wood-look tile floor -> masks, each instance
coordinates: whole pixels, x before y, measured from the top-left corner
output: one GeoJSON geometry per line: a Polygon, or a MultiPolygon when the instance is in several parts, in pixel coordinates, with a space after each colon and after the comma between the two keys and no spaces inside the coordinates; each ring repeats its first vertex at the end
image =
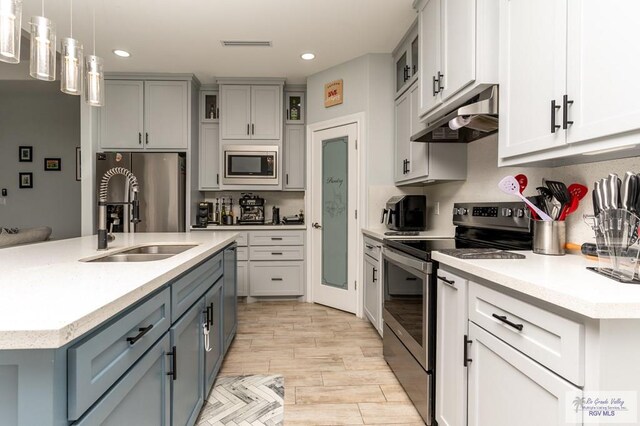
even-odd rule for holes
{"type": "Polygon", "coordinates": [[[277,374],[284,376],[285,398],[285,426],[306,425],[358,425],[367,424],[390,425],[423,425],[422,420],[382,356],[382,341],[377,332],[368,321],[359,319],[351,314],[319,305],[295,302],[261,302],[252,304],[238,303],[238,332],[221,368],[220,375],[277,374]]]}

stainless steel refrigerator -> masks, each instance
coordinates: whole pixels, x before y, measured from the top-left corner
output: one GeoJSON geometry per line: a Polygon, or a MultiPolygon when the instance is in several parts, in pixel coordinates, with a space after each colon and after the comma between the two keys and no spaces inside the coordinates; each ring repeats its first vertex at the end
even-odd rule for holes
{"type": "MultiPolygon", "coordinates": [[[[96,195],[98,192],[102,177],[106,171],[114,167],[123,167],[129,170],[136,176],[139,186],[138,198],[140,205],[140,216],[141,222],[135,225],[130,222],[131,205],[111,204],[107,206],[107,229],[116,232],[185,232],[186,157],[184,153],[162,153],[110,152],[108,153],[98,153],[96,157],[96,195]]],[[[107,203],[127,202],[131,200],[131,195],[128,183],[124,176],[116,175],[110,179],[107,203]]],[[[97,215],[95,223],[97,229],[97,215]]]]}

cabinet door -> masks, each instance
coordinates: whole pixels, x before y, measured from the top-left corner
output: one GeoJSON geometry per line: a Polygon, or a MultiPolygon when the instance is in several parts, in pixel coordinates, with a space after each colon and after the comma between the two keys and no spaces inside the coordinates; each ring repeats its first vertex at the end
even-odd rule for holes
{"type": "Polygon", "coordinates": [[[566,34],[567,0],[541,0],[537,1],[501,0],[500,7],[500,106],[499,157],[504,158],[534,152],[561,146],[565,144],[566,134],[561,128],[552,130],[552,119],[559,126],[562,120],[562,111],[552,109],[552,100],[560,107],[562,101],[562,97],[566,92],[566,34]]]}
{"type": "Polygon", "coordinates": [[[281,97],[282,89],[280,86],[268,85],[256,85],[251,87],[251,139],[266,140],[276,140],[280,139],[282,122],[281,115],[281,97]]]}
{"type": "Polygon", "coordinates": [[[284,143],[284,189],[299,190],[304,190],[305,186],[305,167],[306,163],[305,150],[305,129],[304,125],[287,125],[284,143]]]}
{"type": "Polygon", "coordinates": [[[380,330],[380,325],[379,321],[381,309],[381,302],[380,298],[381,294],[380,289],[380,273],[379,262],[376,261],[369,256],[364,255],[364,313],[376,329],[380,330]]]}
{"type": "Polygon", "coordinates": [[[442,0],[442,72],[444,76],[441,82],[441,98],[445,101],[475,80],[476,66],[476,0],[442,0]]]}
{"type": "MultiPolygon", "coordinates": [[[[468,414],[468,426],[538,426],[542,425],[549,426],[568,424],[565,418],[568,404],[567,397],[572,399],[582,396],[582,391],[511,347],[473,323],[469,323],[470,357],[473,361],[469,363],[468,414]]],[[[576,423],[582,424],[581,418],[576,423]]]]}
{"type": "Polygon", "coordinates": [[[285,124],[304,124],[305,120],[305,96],[304,92],[289,92],[285,94],[285,124]]]}
{"type": "Polygon", "coordinates": [[[396,93],[401,92],[409,78],[409,63],[408,53],[406,50],[402,50],[395,59],[396,93]]]}
{"type": "Polygon", "coordinates": [[[209,318],[209,347],[204,347],[205,351],[205,366],[204,395],[207,396],[214,382],[223,358],[222,325],[222,288],[223,284],[220,280],[205,294],[205,311],[209,318]]]}
{"type": "Polygon", "coordinates": [[[419,59],[420,63],[421,98],[420,109],[420,115],[424,115],[435,108],[442,103],[437,80],[442,71],[441,48],[441,35],[440,31],[441,25],[441,0],[428,0],[424,4],[419,17],[419,33],[421,46],[419,59]]]}
{"type": "Polygon", "coordinates": [[[247,261],[239,261],[237,267],[237,295],[240,297],[244,297],[249,295],[249,270],[247,261]]]}
{"type": "MultiPolygon", "coordinates": [[[[568,143],[574,143],[640,129],[640,103],[637,98],[640,91],[640,45],[636,42],[640,37],[640,29],[635,18],[640,15],[640,2],[625,0],[608,1],[605,8],[592,2],[569,2],[568,33],[568,68],[567,73],[568,89],[566,93],[573,102],[568,108],[568,120],[573,122],[568,128],[568,143]]],[[[613,140],[608,142],[607,147],[615,147],[613,140]]],[[[637,140],[631,142],[636,145],[637,140]]]]}
{"type": "Polygon", "coordinates": [[[200,121],[209,123],[213,122],[217,123],[219,120],[219,91],[200,91],[200,121]]]}
{"type": "Polygon", "coordinates": [[[251,86],[247,85],[223,85],[220,90],[221,102],[221,131],[222,139],[250,139],[251,109],[251,86]]]}
{"type": "Polygon", "coordinates": [[[223,311],[223,327],[224,349],[225,354],[235,335],[237,324],[237,251],[235,246],[224,249],[224,264],[223,287],[223,296],[224,300],[223,311]]]}
{"type": "Polygon", "coordinates": [[[219,124],[202,124],[200,128],[199,179],[199,190],[213,190],[219,188],[220,148],[219,139],[219,124]]]}
{"type": "Polygon", "coordinates": [[[189,140],[189,87],[188,82],[180,81],[146,81],[145,86],[145,149],[187,149],[189,140]]]}
{"type": "Polygon", "coordinates": [[[113,426],[132,425],[165,426],[170,424],[170,378],[167,374],[170,368],[169,360],[170,344],[169,334],[168,333],[157,343],[102,397],[75,425],[83,426],[96,425],[113,426]]]}
{"type": "Polygon", "coordinates": [[[204,298],[200,298],[171,329],[171,341],[173,348],[172,362],[174,365],[172,382],[172,425],[193,425],[197,419],[204,400],[204,387],[203,382],[204,372],[203,325],[206,320],[206,316],[203,312],[205,307],[204,298]]]}
{"type": "Polygon", "coordinates": [[[406,180],[408,168],[407,164],[410,156],[410,139],[411,115],[411,109],[409,93],[405,92],[395,103],[395,182],[406,180]]]}
{"type": "Polygon", "coordinates": [[[439,426],[452,426],[467,425],[467,369],[463,364],[464,344],[467,333],[468,316],[467,311],[467,281],[448,272],[439,269],[438,273],[437,288],[436,373],[436,399],[435,415],[439,426]]]}
{"type": "Polygon", "coordinates": [[[144,82],[140,81],[114,80],[105,80],[105,105],[99,109],[100,119],[100,146],[101,150],[143,149],[144,119],[144,82]]]}
{"type": "MultiPolygon", "coordinates": [[[[429,176],[429,144],[421,142],[410,142],[410,152],[407,178],[411,179],[429,176]]],[[[423,123],[419,121],[419,110],[420,84],[416,83],[409,89],[410,103],[410,135],[416,134],[425,127],[423,123]]]]}

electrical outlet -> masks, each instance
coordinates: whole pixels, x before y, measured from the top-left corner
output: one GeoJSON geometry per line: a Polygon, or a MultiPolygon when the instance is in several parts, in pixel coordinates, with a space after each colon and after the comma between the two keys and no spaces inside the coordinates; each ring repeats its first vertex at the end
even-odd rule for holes
{"type": "Polygon", "coordinates": [[[435,202],[434,207],[434,213],[435,215],[439,215],[440,213],[440,204],[439,202],[435,202]]]}

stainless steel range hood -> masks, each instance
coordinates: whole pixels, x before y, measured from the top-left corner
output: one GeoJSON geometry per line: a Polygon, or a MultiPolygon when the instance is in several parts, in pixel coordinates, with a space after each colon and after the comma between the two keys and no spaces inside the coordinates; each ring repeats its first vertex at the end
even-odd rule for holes
{"type": "Polygon", "coordinates": [[[464,105],[433,121],[429,122],[426,128],[411,137],[411,141],[434,143],[467,143],[485,137],[498,131],[498,86],[492,86],[471,99],[464,105]]]}

